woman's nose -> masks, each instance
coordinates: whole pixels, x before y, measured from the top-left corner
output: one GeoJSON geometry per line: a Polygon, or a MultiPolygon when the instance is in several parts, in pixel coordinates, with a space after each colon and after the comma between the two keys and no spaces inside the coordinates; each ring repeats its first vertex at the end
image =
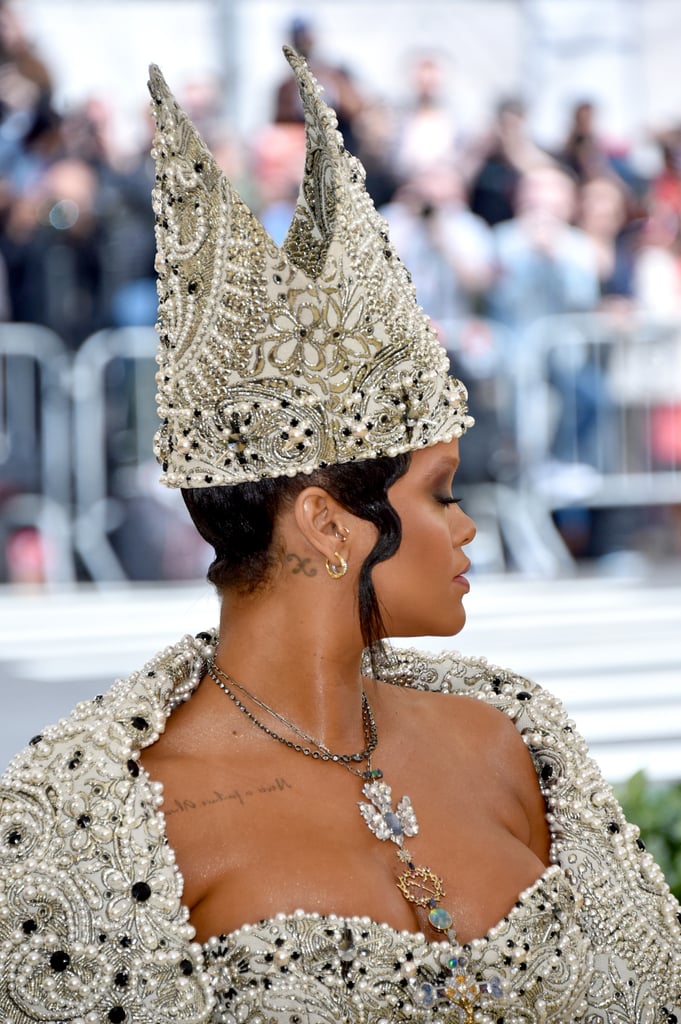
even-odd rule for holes
{"type": "Polygon", "coordinates": [[[457,510],[459,514],[455,532],[458,546],[464,546],[472,542],[476,534],[477,530],[474,520],[458,505],[457,510]],[[460,521],[459,516],[463,518],[463,522],[460,521]]]}

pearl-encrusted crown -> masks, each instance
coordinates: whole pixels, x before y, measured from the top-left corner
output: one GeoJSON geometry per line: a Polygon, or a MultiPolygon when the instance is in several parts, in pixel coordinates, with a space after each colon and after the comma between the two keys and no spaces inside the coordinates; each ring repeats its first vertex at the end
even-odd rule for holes
{"type": "Polygon", "coordinates": [[[158,404],[161,423],[153,447],[168,487],[201,487],[309,472],[326,465],[404,452],[458,436],[473,422],[466,410],[466,389],[448,374],[448,359],[425,315],[417,305],[409,275],[391,247],[386,226],[365,190],[363,167],[345,151],[334,113],[325,103],[305,60],[287,48],[285,52],[298,81],[306,119],[307,148],[304,178],[291,226],[280,249],[224,177],[193,125],[177,104],[157,67],[151,66],[149,83],[156,126],[153,154],[157,166],[153,196],[156,224],[159,305],[158,404]]]}

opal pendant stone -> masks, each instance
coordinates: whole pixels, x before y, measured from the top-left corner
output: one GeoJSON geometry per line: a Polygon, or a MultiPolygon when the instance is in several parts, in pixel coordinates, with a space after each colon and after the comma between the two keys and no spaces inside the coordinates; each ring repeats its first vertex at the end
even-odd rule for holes
{"type": "Polygon", "coordinates": [[[428,918],[431,925],[437,930],[442,931],[446,931],[452,927],[452,917],[446,909],[441,907],[434,907],[429,911],[428,918]]]}

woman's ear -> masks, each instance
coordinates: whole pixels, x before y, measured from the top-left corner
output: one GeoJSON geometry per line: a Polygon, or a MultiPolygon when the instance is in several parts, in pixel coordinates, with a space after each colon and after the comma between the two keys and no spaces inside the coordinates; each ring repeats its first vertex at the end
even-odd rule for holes
{"type": "Polygon", "coordinates": [[[293,511],[296,524],[300,532],[308,543],[326,560],[333,560],[335,554],[342,550],[341,546],[346,544],[351,532],[350,522],[354,517],[322,487],[310,486],[299,493],[295,501],[293,511]]]}

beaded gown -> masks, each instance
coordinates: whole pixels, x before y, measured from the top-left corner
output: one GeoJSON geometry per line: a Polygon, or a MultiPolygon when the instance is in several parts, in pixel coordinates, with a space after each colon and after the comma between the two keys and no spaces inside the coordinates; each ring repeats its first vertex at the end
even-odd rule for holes
{"type": "Polygon", "coordinates": [[[140,750],[157,739],[173,709],[197,687],[216,640],[211,633],[172,646],[104,696],[78,705],[70,717],[47,729],[14,759],[0,782],[0,1021],[4,1024],[44,1022],[83,1024],[303,1024],[476,1021],[509,1024],[664,1024],[681,1020],[681,931],[678,906],[657,867],[624,815],[558,701],[534,684],[477,660],[449,654],[434,658],[413,651],[399,652],[387,680],[398,685],[478,697],[511,717],[530,750],[546,802],[552,841],[552,864],[487,935],[458,948],[363,918],[345,918],[298,912],[245,926],[197,945],[182,900],[182,881],[165,833],[161,790],[138,765],[140,750]],[[456,995],[459,963],[484,993],[463,1005],[456,995]]]}

